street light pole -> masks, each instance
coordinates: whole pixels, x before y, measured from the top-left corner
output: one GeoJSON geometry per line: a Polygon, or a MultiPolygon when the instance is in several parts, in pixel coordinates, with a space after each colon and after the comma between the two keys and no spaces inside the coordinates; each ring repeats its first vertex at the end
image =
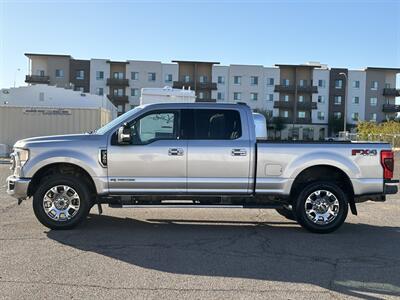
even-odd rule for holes
{"type": "Polygon", "coordinates": [[[16,76],[18,71],[19,73],[20,69],[21,68],[17,68],[15,71],[14,76],[14,85],[13,83],[15,89],[16,86],[16,76]]]}
{"type": "Polygon", "coordinates": [[[345,77],[345,83],[344,88],[345,92],[344,97],[344,124],[343,131],[346,132],[347,114],[347,95],[348,81],[348,77],[346,73],[342,72],[338,74],[341,75],[345,77]]]}

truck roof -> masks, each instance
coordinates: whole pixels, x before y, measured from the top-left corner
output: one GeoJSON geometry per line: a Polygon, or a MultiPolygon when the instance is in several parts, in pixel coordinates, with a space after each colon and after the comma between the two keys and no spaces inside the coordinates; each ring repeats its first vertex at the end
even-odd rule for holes
{"type": "Polygon", "coordinates": [[[168,108],[189,108],[187,109],[194,108],[233,108],[244,107],[249,108],[246,104],[240,103],[225,103],[203,102],[197,102],[195,103],[158,103],[146,104],[142,106],[145,107],[150,107],[155,108],[153,107],[168,108]]]}

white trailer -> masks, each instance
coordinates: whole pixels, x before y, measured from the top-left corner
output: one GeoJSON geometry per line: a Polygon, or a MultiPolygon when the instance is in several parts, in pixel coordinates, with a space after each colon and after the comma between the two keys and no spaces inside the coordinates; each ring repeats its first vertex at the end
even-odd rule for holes
{"type": "Polygon", "coordinates": [[[142,105],[146,104],[159,103],[194,103],[196,99],[195,92],[191,90],[179,89],[174,89],[168,86],[163,88],[142,88],[141,91],[140,104],[142,105]]]}

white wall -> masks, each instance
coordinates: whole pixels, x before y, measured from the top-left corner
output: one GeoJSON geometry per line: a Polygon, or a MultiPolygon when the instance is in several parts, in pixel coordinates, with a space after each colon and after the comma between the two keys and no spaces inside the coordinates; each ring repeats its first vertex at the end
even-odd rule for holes
{"type": "Polygon", "coordinates": [[[359,112],[359,120],[365,120],[365,112],[366,96],[365,92],[366,88],[366,72],[359,70],[349,70],[348,73],[347,101],[347,106],[346,104],[347,112],[346,119],[348,124],[356,124],[358,121],[352,120],[352,113],[359,112]],[[353,81],[358,81],[356,80],[360,81],[360,88],[353,88],[353,81]],[[353,104],[353,98],[357,96],[359,97],[359,104],[353,104]]]}
{"type": "Polygon", "coordinates": [[[318,93],[314,93],[312,96],[312,101],[317,103],[317,109],[313,109],[311,113],[312,117],[312,123],[323,124],[328,124],[329,110],[329,72],[331,72],[327,69],[313,69],[313,85],[318,86],[319,80],[325,80],[325,87],[318,87],[318,93]],[[324,120],[318,120],[318,111],[324,112],[324,120]],[[322,96],[324,100],[324,103],[318,103],[318,96],[322,96]]]}
{"type": "Polygon", "coordinates": [[[273,116],[278,116],[278,109],[274,110],[273,105],[274,105],[274,101],[279,101],[279,93],[274,92],[275,86],[275,85],[279,84],[280,80],[280,72],[279,68],[268,67],[264,67],[264,75],[263,84],[265,88],[264,98],[265,100],[265,109],[269,111],[273,111],[273,116]],[[268,85],[269,78],[273,78],[274,80],[274,84],[272,85],[268,85]],[[273,99],[271,102],[269,99],[269,94],[273,94],[273,99]]]}
{"type": "Polygon", "coordinates": [[[217,102],[232,102],[233,100],[229,92],[229,68],[230,67],[226,66],[213,65],[212,70],[212,78],[213,82],[217,83],[217,90],[213,90],[212,93],[211,97],[212,99],[216,99],[217,102]],[[224,79],[224,83],[220,84],[218,84],[218,76],[222,76],[224,79]],[[218,100],[218,93],[222,93],[224,99],[218,100]]]}
{"type": "Polygon", "coordinates": [[[129,106],[136,106],[140,104],[140,91],[142,88],[157,87],[161,87],[165,86],[161,63],[162,62],[150,61],[138,61],[130,60],[126,67],[126,75],[129,80],[129,86],[126,94],[128,95],[129,99],[129,106]],[[156,81],[148,81],[148,73],[152,72],[156,73],[156,81]],[[139,80],[131,80],[131,72],[139,72],[139,80]],[[139,90],[138,96],[131,96],[131,89],[135,88],[139,90]]]}
{"type": "Polygon", "coordinates": [[[105,59],[91,59],[90,64],[90,93],[92,94],[96,94],[97,92],[97,88],[103,88],[104,97],[105,95],[106,97],[109,93],[109,88],[106,84],[108,78],[110,78],[110,64],[106,62],[108,61],[105,59]],[[104,79],[100,80],[96,80],[96,72],[99,71],[103,71],[104,73],[104,79]]]}
{"type": "Polygon", "coordinates": [[[248,104],[252,109],[266,109],[266,102],[264,90],[265,83],[264,80],[264,67],[256,65],[230,65],[229,70],[229,102],[244,102],[248,104]],[[252,76],[258,76],[258,85],[252,85],[250,81],[252,76]],[[234,76],[241,76],[241,84],[234,84],[234,76]],[[241,100],[234,100],[234,92],[241,92],[241,100]],[[251,100],[251,93],[258,93],[258,101],[251,100]]]}

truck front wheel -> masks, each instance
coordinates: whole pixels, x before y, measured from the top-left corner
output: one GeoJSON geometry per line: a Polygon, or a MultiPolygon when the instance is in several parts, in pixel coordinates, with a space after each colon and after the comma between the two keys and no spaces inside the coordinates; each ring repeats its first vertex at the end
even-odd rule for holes
{"type": "Polygon", "coordinates": [[[67,175],[57,174],[45,178],[41,181],[33,197],[33,210],[38,220],[45,226],[51,229],[70,229],[74,227],[86,218],[90,209],[90,195],[89,190],[84,181],[73,175],[67,175]]]}
{"type": "Polygon", "coordinates": [[[346,218],[348,213],[348,204],[347,195],[339,185],[329,182],[315,182],[307,185],[305,187],[300,193],[297,199],[294,212],[295,212],[298,223],[307,230],[317,233],[327,233],[332,232],[339,228],[342,225],[346,218]]]}

